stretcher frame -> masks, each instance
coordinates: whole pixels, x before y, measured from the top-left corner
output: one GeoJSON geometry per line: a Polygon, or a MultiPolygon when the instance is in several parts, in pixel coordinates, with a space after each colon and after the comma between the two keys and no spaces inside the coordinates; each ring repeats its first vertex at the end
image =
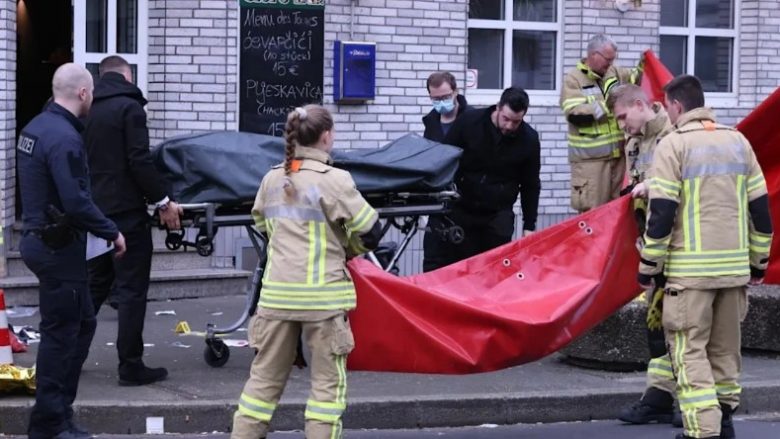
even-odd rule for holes
{"type": "MultiPolygon", "coordinates": [[[[182,231],[166,230],[165,246],[170,250],[194,248],[200,256],[208,257],[213,253],[214,247],[213,243],[220,227],[238,226],[244,227],[258,257],[258,261],[248,281],[246,289],[246,303],[241,315],[235,322],[223,328],[208,322],[206,329],[204,359],[211,367],[221,367],[229,360],[229,347],[218,337],[238,331],[255,311],[259,300],[266,260],[266,251],[267,238],[254,227],[254,220],[249,212],[252,204],[227,205],[216,203],[180,204],[183,210],[182,231]],[[186,230],[197,230],[195,241],[185,240],[186,230]]],[[[367,201],[374,207],[383,223],[381,233],[383,239],[393,227],[401,232],[401,242],[394,246],[387,246],[367,253],[366,257],[383,270],[397,274],[397,263],[417,233],[422,228],[422,217],[429,215],[443,215],[446,226],[442,229],[432,231],[455,244],[463,240],[463,230],[446,218],[452,204],[460,196],[454,189],[435,192],[401,192],[381,194],[363,194],[367,201]]]]}

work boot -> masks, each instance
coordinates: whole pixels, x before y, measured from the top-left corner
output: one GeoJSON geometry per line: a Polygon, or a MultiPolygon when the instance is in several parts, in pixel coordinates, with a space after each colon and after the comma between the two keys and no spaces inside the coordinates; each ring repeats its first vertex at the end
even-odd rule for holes
{"type": "Polygon", "coordinates": [[[721,430],[720,439],[735,439],[736,437],[732,416],[736,409],[732,409],[729,405],[721,404],[722,417],[721,422],[721,430]]]}
{"type": "Polygon", "coordinates": [[[672,421],[672,425],[677,428],[682,428],[684,427],[681,410],[679,408],[675,408],[673,415],[672,421]]]}
{"type": "Polygon", "coordinates": [[[168,375],[167,369],[163,368],[150,368],[142,365],[141,367],[122,374],[120,371],[119,378],[119,386],[136,386],[145,385],[164,380],[168,375]]]}
{"type": "Polygon", "coordinates": [[[632,424],[646,424],[654,422],[659,423],[672,423],[674,410],[673,405],[673,397],[668,393],[652,387],[648,389],[640,400],[630,407],[622,411],[618,419],[624,422],[632,424]]]}

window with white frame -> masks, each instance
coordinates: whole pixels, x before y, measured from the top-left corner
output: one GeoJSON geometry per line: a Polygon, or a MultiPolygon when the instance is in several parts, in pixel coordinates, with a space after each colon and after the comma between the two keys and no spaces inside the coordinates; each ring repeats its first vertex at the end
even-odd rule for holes
{"type": "Polygon", "coordinates": [[[561,0],[470,0],[468,27],[468,69],[476,71],[476,93],[481,94],[492,94],[507,87],[515,85],[528,90],[553,93],[558,88],[560,40],[561,36],[561,0]]]}
{"type": "Polygon", "coordinates": [[[131,64],[134,82],[144,93],[146,92],[148,55],[147,38],[148,0],[86,0],[74,2],[74,62],[85,66],[97,78],[99,63],[104,57],[115,54],[121,56],[131,64]]]}
{"type": "Polygon", "coordinates": [[[661,60],[674,75],[685,73],[697,76],[706,92],[731,93],[735,90],[735,65],[738,33],[737,28],[737,0],[661,0],[660,55],[661,60]]]}

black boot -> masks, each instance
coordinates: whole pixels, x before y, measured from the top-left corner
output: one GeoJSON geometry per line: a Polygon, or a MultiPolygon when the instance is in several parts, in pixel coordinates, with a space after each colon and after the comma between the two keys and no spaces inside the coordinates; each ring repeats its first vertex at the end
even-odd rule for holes
{"type": "Polygon", "coordinates": [[[673,419],[673,398],[671,394],[655,388],[650,387],[646,392],[642,398],[632,406],[626,409],[620,414],[619,419],[624,422],[634,424],[647,424],[652,422],[663,423],[671,423],[673,419]]]}
{"type": "Polygon", "coordinates": [[[736,438],[732,415],[736,410],[736,408],[732,409],[729,405],[723,404],[721,403],[722,418],[721,421],[721,430],[720,439],[734,439],[736,438]]]}
{"type": "Polygon", "coordinates": [[[673,415],[672,424],[674,427],[679,428],[683,428],[684,424],[683,423],[682,414],[679,408],[675,408],[673,415]]]}
{"type": "Polygon", "coordinates": [[[143,365],[139,367],[135,367],[119,373],[119,386],[136,386],[145,385],[164,380],[168,375],[168,371],[164,368],[150,368],[143,365]]]}

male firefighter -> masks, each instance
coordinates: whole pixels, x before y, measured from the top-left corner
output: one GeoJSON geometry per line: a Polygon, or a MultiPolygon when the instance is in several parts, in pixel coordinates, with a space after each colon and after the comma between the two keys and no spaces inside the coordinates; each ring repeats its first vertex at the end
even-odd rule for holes
{"type": "MultiPolygon", "coordinates": [[[[645,217],[647,213],[646,188],[649,168],[656,145],[670,131],[672,126],[662,104],[657,102],[651,103],[641,88],[632,84],[617,86],[610,94],[607,104],[619,126],[628,136],[625,151],[634,201],[634,207],[640,227],[639,234],[644,234],[645,217]]],[[[661,320],[663,289],[657,288],[653,291],[647,291],[648,305],[648,345],[652,357],[647,370],[647,387],[641,399],[620,414],[619,419],[625,422],[635,424],[646,424],[651,422],[670,423],[682,428],[682,419],[674,408],[675,382],[669,357],[666,348],[661,320]]]]}
{"type": "Polygon", "coordinates": [[[613,64],[617,55],[617,46],[609,37],[599,34],[590,39],[587,49],[587,56],[566,74],[560,98],[560,104],[569,126],[568,139],[569,160],[571,168],[571,207],[579,212],[584,212],[618,197],[625,176],[625,162],[622,155],[625,138],[605,103],[610,92],[617,85],[627,83],[637,83],[642,69],[642,63],[635,69],[618,68],[613,64]]]}
{"type": "Polygon", "coordinates": [[[683,74],[665,86],[665,106],[675,129],[658,144],[651,164],[649,190],[649,214],[639,269],[638,282],[647,289],[666,280],[662,319],[677,385],[677,396],[683,415],[684,431],[676,438],[735,438],[732,415],[739,405],[741,390],[738,380],[741,367],[740,324],[747,311],[746,284],[761,283],[767,265],[772,233],[765,180],[748,140],[733,128],[717,124],[712,110],[704,106],[704,95],[699,79],[683,74]]]}

